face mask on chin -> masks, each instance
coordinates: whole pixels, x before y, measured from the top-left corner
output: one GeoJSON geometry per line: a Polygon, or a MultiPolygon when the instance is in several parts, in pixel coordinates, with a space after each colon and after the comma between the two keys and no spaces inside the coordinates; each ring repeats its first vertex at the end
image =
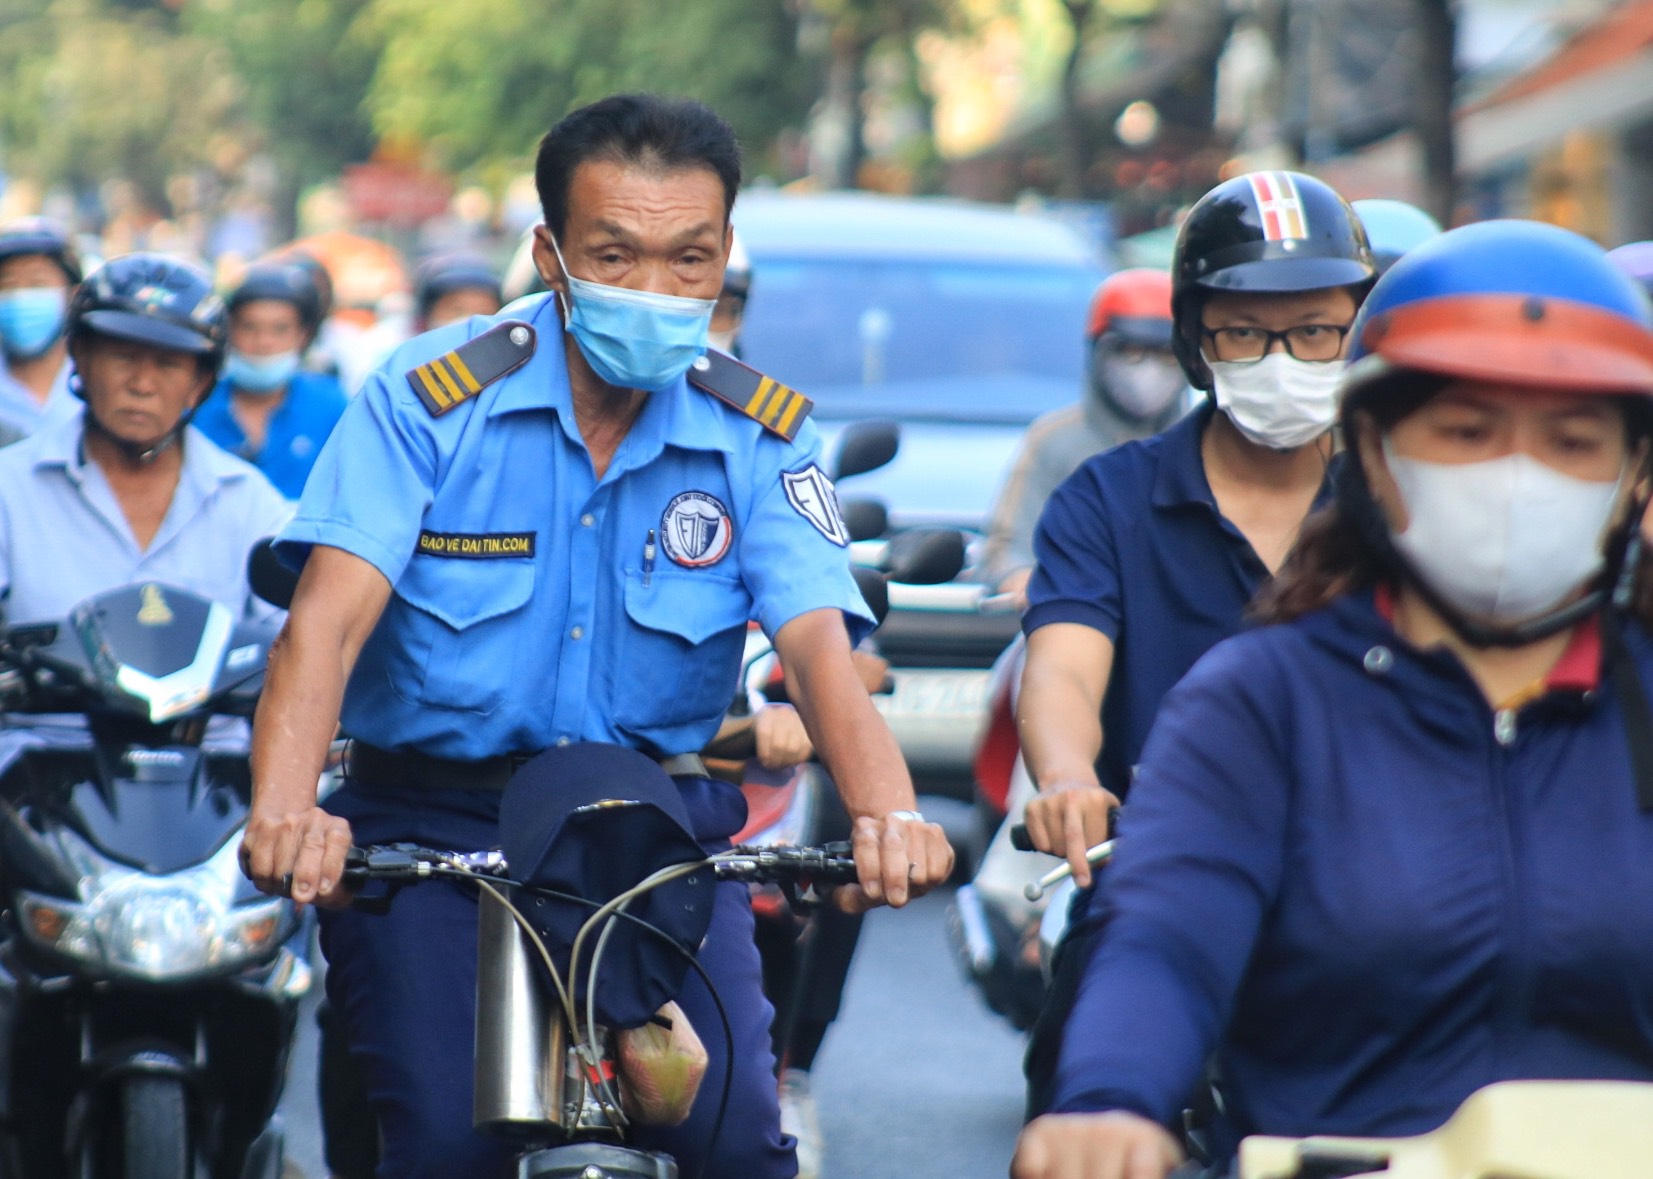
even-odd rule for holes
{"type": "Polygon", "coordinates": [[[1278,450],[1288,450],[1308,444],[1326,433],[1336,421],[1344,364],[1340,361],[1309,362],[1298,360],[1283,350],[1272,352],[1255,362],[1207,361],[1213,377],[1215,401],[1244,436],[1258,445],[1278,450]]]}
{"type": "Polygon", "coordinates": [[[1626,474],[1611,482],[1586,481],[1566,475],[1521,452],[1490,460],[1460,464],[1439,463],[1397,455],[1386,437],[1382,449],[1409,520],[1403,532],[1391,534],[1393,545],[1414,575],[1443,601],[1469,618],[1512,625],[1542,615],[1561,605],[1600,572],[1604,565],[1603,544],[1626,474]]]}
{"type": "Polygon", "coordinates": [[[253,356],[231,349],[226,356],[222,373],[234,389],[257,394],[275,393],[289,384],[298,371],[301,359],[300,353],[295,350],[268,356],[253,356]]]}
{"type": "Polygon", "coordinates": [[[633,290],[576,278],[569,272],[555,239],[551,240],[568,287],[568,297],[562,299],[567,328],[592,370],[606,383],[616,388],[658,391],[674,384],[707,349],[709,324],[717,300],[688,298],[633,290]]]}

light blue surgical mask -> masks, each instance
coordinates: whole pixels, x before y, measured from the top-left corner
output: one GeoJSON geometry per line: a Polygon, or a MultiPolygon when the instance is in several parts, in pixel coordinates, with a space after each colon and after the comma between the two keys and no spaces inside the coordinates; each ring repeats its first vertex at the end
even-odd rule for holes
{"type": "Polygon", "coordinates": [[[0,348],[13,359],[28,360],[44,354],[60,337],[66,320],[67,290],[57,287],[21,288],[0,292],[0,348]]]}
{"type": "Polygon", "coordinates": [[[269,356],[253,357],[232,349],[228,352],[222,373],[234,388],[251,393],[273,393],[285,387],[297,373],[301,361],[300,353],[295,350],[269,356]]]}
{"type": "Polygon", "coordinates": [[[570,273],[553,238],[552,243],[568,285],[570,298],[563,303],[567,326],[590,366],[606,383],[621,388],[656,391],[672,386],[707,349],[709,324],[716,301],[633,290],[576,278],[570,273]]]}

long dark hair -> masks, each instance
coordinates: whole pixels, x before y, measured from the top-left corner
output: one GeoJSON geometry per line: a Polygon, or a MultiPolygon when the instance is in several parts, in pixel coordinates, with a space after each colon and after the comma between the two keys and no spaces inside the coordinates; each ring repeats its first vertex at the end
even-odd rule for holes
{"type": "MultiPolygon", "coordinates": [[[[1290,621],[1322,608],[1337,598],[1369,588],[1381,582],[1398,582],[1407,576],[1389,538],[1388,526],[1369,489],[1359,453],[1360,432],[1367,422],[1382,434],[1433,398],[1447,382],[1442,378],[1400,371],[1356,391],[1345,403],[1341,415],[1341,431],[1345,446],[1332,503],[1310,515],[1277,575],[1261,589],[1246,613],[1251,622],[1264,625],[1290,621]]],[[[1653,627],[1653,561],[1642,559],[1634,569],[1628,612],[1645,625],[1653,627]]],[[[1609,561],[1603,577],[1618,579],[1627,545],[1639,528],[1646,499],[1636,497],[1622,529],[1608,541],[1609,561]]],[[[1628,445],[1653,437],[1653,407],[1643,398],[1619,398],[1625,412],[1628,445]]]]}

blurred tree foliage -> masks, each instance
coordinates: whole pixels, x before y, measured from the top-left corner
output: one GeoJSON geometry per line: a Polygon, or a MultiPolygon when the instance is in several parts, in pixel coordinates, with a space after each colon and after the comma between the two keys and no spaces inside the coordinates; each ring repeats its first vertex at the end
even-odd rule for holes
{"type": "Polygon", "coordinates": [[[215,45],[182,29],[173,13],[159,6],[99,4],[94,0],[0,0],[0,140],[8,173],[87,189],[113,177],[126,178],[154,207],[162,207],[169,178],[204,161],[214,140],[231,120],[239,86],[227,58],[215,45]]]}
{"type": "MultiPolygon", "coordinates": [[[[701,98],[729,119],[749,151],[753,170],[791,171],[768,154],[786,132],[801,130],[820,109],[860,110],[866,52],[881,38],[907,37],[948,10],[948,0],[710,0],[662,5],[656,0],[519,0],[495,4],[456,4],[449,0],[0,0],[0,164],[8,174],[85,192],[114,177],[132,180],[152,208],[166,210],[169,185],[186,176],[196,192],[234,186],[248,160],[263,154],[276,163],[278,205],[304,187],[378,151],[499,182],[531,158],[538,137],[571,106],[617,91],[646,90],[701,98]]],[[[859,126],[851,128],[850,163],[860,156],[859,126]]]]}
{"type": "Polygon", "coordinates": [[[295,192],[298,187],[335,175],[344,164],[366,159],[375,145],[365,101],[382,49],[365,16],[373,0],[192,0],[180,10],[183,27],[225,57],[241,85],[239,119],[253,130],[259,146],[272,153],[295,192]]]}
{"type": "Polygon", "coordinates": [[[761,153],[782,129],[800,125],[816,87],[810,69],[796,60],[797,20],[785,0],[698,0],[693,4],[660,4],[653,0],[524,0],[498,5],[455,5],[449,0],[374,0],[372,21],[386,48],[369,98],[380,134],[428,144],[447,167],[461,168],[529,159],[540,136],[570,107],[619,91],[644,90],[694,97],[706,102],[731,122],[748,148],[761,153]]]}

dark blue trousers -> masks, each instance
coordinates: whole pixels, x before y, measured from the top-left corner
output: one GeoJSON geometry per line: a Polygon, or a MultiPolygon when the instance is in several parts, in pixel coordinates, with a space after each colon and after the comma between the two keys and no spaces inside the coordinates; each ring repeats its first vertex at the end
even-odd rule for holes
{"type": "MultiPolygon", "coordinates": [[[[477,901],[473,888],[435,880],[402,889],[385,916],[353,910],[321,913],[322,946],[328,961],[327,992],[366,1075],[383,1141],[378,1176],[395,1179],[508,1177],[512,1151],[471,1129],[476,975],[477,901]]],[[[638,1129],[632,1145],[673,1154],[685,1179],[789,1179],[797,1173],[792,1138],[781,1134],[769,1034],[773,1011],[764,998],[747,888],[739,884],[722,884],[699,959],[723,1003],[734,1039],[732,1056],[714,1003],[699,975],[692,973],[677,1000],[708,1050],[709,1066],[690,1118],[680,1127],[638,1129]],[[732,1077],[729,1104],[714,1146],[713,1125],[725,1076],[732,1077]]],[[[406,841],[443,849],[476,850],[497,845],[497,793],[392,790],[352,781],[327,798],[326,808],[350,821],[357,844],[406,841]]],[[[703,779],[680,779],[699,838],[716,848],[740,824],[745,808],[735,787],[703,779]]]]}

